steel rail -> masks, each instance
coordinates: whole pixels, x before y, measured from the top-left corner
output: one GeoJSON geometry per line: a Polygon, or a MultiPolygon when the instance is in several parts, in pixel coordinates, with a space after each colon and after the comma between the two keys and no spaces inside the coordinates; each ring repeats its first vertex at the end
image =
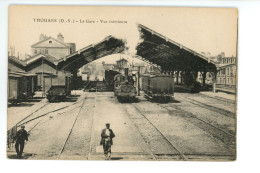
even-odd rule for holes
{"type": "Polygon", "coordinates": [[[18,126],[18,124],[20,123],[32,115],[37,112],[44,107],[50,103],[46,103],[38,109],[31,113],[27,116],[21,120],[17,123],[16,122],[16,126],[17,126],[19,127],[20,125],[18,126]]]}
{"type": "Polygon", "coordinates": [[[96,94],[95,96],[94,105],[95,107],[93,111],[93,114],[91,124],[91,129],[90,138],[89,147],[89,151],[87,159],[89,160],[90,156],[91,156],[92,148],[92,141],[94,134],[93,127],[95,115],[96,103],[96,94]]]}
{"type": "MultiPolygon", "coordinates": [[[[195,116],[193,117],[213,127],[229,135],[230,136],[234,137],[236,136],[222,129],[220,129],[220,128],[213,125],[207,122],[206,121],[199,118],[195,116]]],[[[195,105],[200,106],[199,104],[193,103],[192,101],[188,101],[191,103],[195,105]]],[[[164,107],[165,109],[170,110],[168,109],[164,107]]]]}
{"type": "Polygon", "coordinates": [[[228,117],[231,118],[235,118],[235,113],[232,112],[221,108],[212,106],[202,102],[195,100],[191,98],[187,98],[191,100],[192,101],[187,101],[195,105],[197,105],[201,107],[209,110],[215,112],[223,114],[228,117]],[[198,103],[193,103],[196,102],[198,103]]]}
{"type": "Polygon", "coordinates": [[[71,134],[77,120],[81,111],[86,99],[88,98],[86,97],[85,97],[82,104],[76,117],[71,128],[67,137],[64,143],[60,152],[61,153],[59,153],[57,158],[61,158],[60,157],[65,148],[67,142],[71,134]]]}
{"type": "MultiPolygon", "coordinates": [[[[154,155],[151,149],[146,142],[144,137],[137,126],[136,123],[135,124],[131,116],[130,117],[130,118],[132,122],[141,136],[143,139],[146,145],[150,152],[150,153],[155,161],[156,160],[157,160],[156,156],[154,155]]],[[[137,109],[135,105],[134,107],[137,109]]],[[[140,112],[139,109],[138,111],[140,112]]]]}
{"type": "MultiPolygon", "coordinates": [[[[76,104],[80,102],[85,99],[87,98],[85,98],[83,99],[78,101],[70,105],[69,105],[59,108],[55,110],[50,111],[46,113],[40,115],[27,121],[23,123],[16,127],[18,127],[22,125],[27,124],[27,123],[42,117],[54,112],[57,112],[58,111],[66,108],[76,104]]],[[[22,122],[21,120],[20,122],[22,122]]]]}
{"type": "MultiPolygon", "coordinates": [[[[192,117],[210,126],[224,133],[225,133],[230,136],[234,138],[236,138],[234,135],[219,128],[203,120],[199,118],[198,118],[191,113],[189,113],[193,115],[192,117]]],[[[221,141],[222,143],[226,145],[226,146],[232,150],[236,150],[233,148],[229,145],[222,141],[221,141]]],[[[204,132],[211,136],[215,139],[217,138],[215,137],[211,134],[202,129],[204,132]]],[[[168,110],[168,111],[172,111],[168,109],[168,108],[161,105],[160,106],[168,110]]],[[[201,129],[200,126],[199,128],[201,129]]],[[[190,103],[192,103],[191,101],[190,103]]],[[[181,109],[180,107],[179,109],[181,109]]]]}
{"type": "Polygon", "coordinates": [[[179,149],[176,149],[178,148],[174,146],[162,133],[148,118],[135,106],[136,110],[138,110],[139,113],[153,126],[161,135],[173,148],[177,151],[182,158],[186,161],[188,160],[186,156],[183,154],[182,153],[179,149]]]}

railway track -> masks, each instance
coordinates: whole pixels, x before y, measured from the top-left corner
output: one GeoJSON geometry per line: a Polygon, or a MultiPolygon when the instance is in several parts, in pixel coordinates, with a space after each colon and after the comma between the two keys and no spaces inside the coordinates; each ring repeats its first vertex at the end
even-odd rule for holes
{"type": "MultiPolygon", "coordinates": [[[[87,154],[87,159],[90,160],[91,154],[93,150],[92,145],[93,147],[94,132],[93,128],[95,128],[93,126],[95,118],[95,111],[94,109],[93,116],[91,122],[91,130],[90,135],[91,133],[90,137],[89,150],[87,154]]],[[[94,102],[95,104],[94,105],[96,106],[96,96],[94,102]]]]}
{"type": "MultiPolygon", "coordinates": [[[[202,119],[193,114],[182,109],[175,105],[170,105],[170,107],[174,107],[177,110],[182,112],[181,114],[185,116],[182,116],[182,117],[198,127],[216,139],[220,140],[223,143],[229,148],[234,151],[235,149],[235,145],[236,138],[235,134],[231,134],[231,133],[224,130],[202,119]]],[[[160,104],[161,107],[167,110],[168,110],[169,113],[172,114],[172,111],[167,107],[160,104]]]]}
{"type": "Polygon", "coordinates": [[[33,115],[37,112],[42,109],[50,103],[46,102],[45,104],[38,109],[31,113],[27,116],[18,122],[16,125],[18,127],[24,124],[25,123],[21,123],[33,115]]]}
{"type": "MultiPolygon", "coordinates": [[[[146,140],[145,139],[145,138],[143,134],[141,132],[136,124],[137,123],[134,123],[133,119],[130,117],[131,120],[138,132],[141,136],[144,141],[146,140]]],[[[152,156],[153,160],[157,160],[156,156],[155,155],[152,151],[151,149],[146,142],[144,143],[146,143],[146,147],[147,147],[149,151],[151,156],[152,156]]],[[[139,111],[135,106],[136,110],[138,110],[140,113],[140,109],[139,111]]]]}
{"type": "MultiPolygon", "coordinates": [[[[174,145],[170,142],[168,138],[164,136],[162,132],[147,118],[141,111],[137,106],[134,106],[134,107],[147,122],[149,122],[149,123],[160,135],[168,144],[169,145],[173,148],[173,150],[177,151],[178,154],[181,159],[182,160],[187,161],[188,159],[181,151],[180,149],[179,149],[174,145]]],[[[147,146],[149,149],[151,155],[154,160],[158,160],[158,156],[161,154],[158,154],[154,153],[148,144],[147,145],[147,146]]],[[[134,125],[135,123],[136,128],[142,137],[145,142],[146,142],[144,135],[140,131],[138,127],[135,122],[134,123],[132,118],[130,118],[132,121],[134,125]]],[[[175,155],[173,154],[167,154],[170,155],[175,155]]]]}
{"type": "MultiPolygon", "coordinates": [[[[48,102],[39,109],[35,111],[29,115],[27,116],[23,119],[17,123],[17,127],[21,126],[22,125],[26,124],[30,122],[43,117],[47,115],[58,111],[63,110],[69,107],[79,103],[83,100],[87,99],[85,98],[83,99],[78,101],[70,105],[67,105],[57,109],[49,111],[45,113],[38,115],[34,117],[33,116],[35,113],[42,109],[46,106],[50,104],[49,102],[48,102]]],[[[69,112],[67,111],[65,111],[60,114],[67,112],[69,112]]],[[[71,110],[68,110],[71,111],[75,109],[75,108],[71,110]]]]}
{"type": "Polygon", "coordinates": [[[221,97],[217,96],[209,96],[204,94],[203,97],[205,97],[218,100],[221,101],[222,101],[229,103],[234,104],[237,102],[235,101],[221,97]]]}
{"type": "Polygon", "coordinates": [[[73,122],[72,126],[69,132],[69,134],[68,134],[66,139],[57,157],[58,160],[62,154],[64,150],[68,140],[71,134],[77,120],[84,104],[86,99],[88,98],[86,96],[83,100],[83,101],[77,114],[74,121],[73,122]]]}
{"type": "Polygon", "coordinates": [[[192,99],[193,98],[187,98],[189,99],[188,103],[189,102],[193,104],[209,110],[215,112],[220,113],[226,116],[231,118],[235,118],[235,113],[229,111],[221,108],[215,107],[205,103],[192,99]]]}

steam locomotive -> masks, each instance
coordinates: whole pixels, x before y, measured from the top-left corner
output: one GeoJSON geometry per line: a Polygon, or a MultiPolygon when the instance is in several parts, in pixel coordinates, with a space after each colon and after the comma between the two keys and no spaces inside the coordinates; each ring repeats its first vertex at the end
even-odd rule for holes
{"type": "Polygon", "coordinates": [[[135,101],[136,99],[137,92],[135,87],[134,84],[133,80],[131,80],[131,77],[127,76],[123,76],[122,74],[118,74],[114,76],[114,94],[118,99],[120,101],[135,101]]]}

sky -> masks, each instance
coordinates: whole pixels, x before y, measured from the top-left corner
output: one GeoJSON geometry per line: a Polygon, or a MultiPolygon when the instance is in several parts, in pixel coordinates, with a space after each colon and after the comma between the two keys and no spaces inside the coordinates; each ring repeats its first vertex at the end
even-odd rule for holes
{"type": "Polygon", "coordinates": [[[65,43],[71,42],[76,43],[76,51],[91,44],[98,43],[107,36],[111,35],[121,39],[125,39],[129,48],[129,54],[136,54],[135,46],[141,41],[137,25],[139,23],[197,52],[209,52],[213,55],[217,55],[221,52],[225,52],[226,56],[236,56],[237,28],[237,10],[230,8],[200,8],[160,7],[107,7],[65,6],[9,6],[9,46],[15,46],[16,53],[25,54],[23,53],[31,54],[31,45],[39,41],[39,35],[42,34],[56,38],[59,33],[63,34],[65,43]],[[37,22],[37,19],[49,19],[53,22],[37,22]],[[128,23],[109,23],[112,20],[126,21],[128,23]],[[71,20],[75,22],[59,23],[61,19],[65,21],[71,20]],[[94,23],[87,23],[86,20],[96,22],[94,23]],[[102,23],[101,21],[108,21],[108,23],[102,23]],[[84,20],[84,23],[79,22],[84,20]]]}

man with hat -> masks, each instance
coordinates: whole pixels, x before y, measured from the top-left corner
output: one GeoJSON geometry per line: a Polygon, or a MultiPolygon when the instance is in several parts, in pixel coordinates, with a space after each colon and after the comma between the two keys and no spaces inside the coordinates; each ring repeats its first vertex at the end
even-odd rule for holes
{"type": "Polygon", "coordinates": [[[101,134],[101,138],[100,145],[103,145],[104,154],[105,156],[105,160],[110,160],[111,152],[111,145],[113,145],[113,140],[112,140],[115,136],[115,135],[112,130],[111,128],[110,130],[110,124],[108,123],[106,123],[106,128],[102,130],[101,134]]]}
{"type": "Polygon", "coordinates": [[[17,158],[20,158],[22,155],[24,147],[25,140],[28,141],[28,134],[26,130],[25,131],[25,127],[26,126],[22,125],[20,130],[17,132],[16,136],[16,140],[15,147],[17,155],[17,158]]]}

